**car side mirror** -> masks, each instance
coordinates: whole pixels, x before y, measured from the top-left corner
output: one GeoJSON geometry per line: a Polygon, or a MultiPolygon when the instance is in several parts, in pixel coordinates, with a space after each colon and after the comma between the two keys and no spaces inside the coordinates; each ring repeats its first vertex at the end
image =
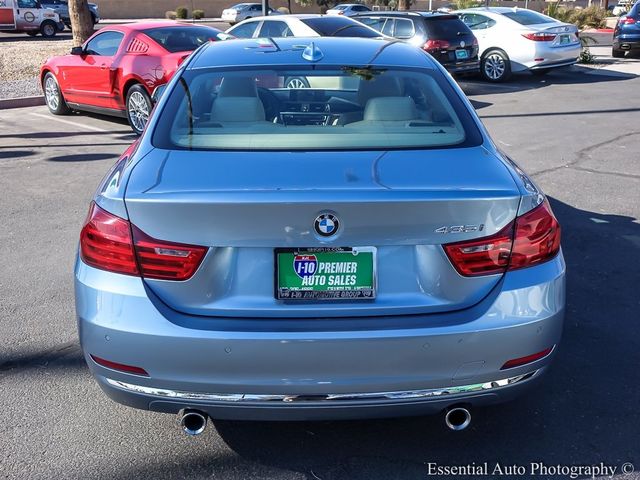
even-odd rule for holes
{"type": "Polygon", "coordinates": [[[157,104],[158,102],[161,98],[165,90],[166,90],[167,84],[163,84],[156,87],[152,93],[151,100],[153,105],[157,104]]]}
{"type": "Polygon", "coordinates": [[[83,47],[79,46],[75,47],[72,47],[71,52],[69,52],[73,55],[82,55],[84,52],[83,47]]]}

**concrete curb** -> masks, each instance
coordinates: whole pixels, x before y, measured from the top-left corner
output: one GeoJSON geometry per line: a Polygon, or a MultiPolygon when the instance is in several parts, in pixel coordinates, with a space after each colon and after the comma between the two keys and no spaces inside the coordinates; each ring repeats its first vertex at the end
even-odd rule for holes
{"type": "Polygon", "coordinates": [[[0,109],[7,109],[28,107],[45,105],[45,101],[44,96],[33,96],[29,97],[25,97],[4,99],[0,99],[0,109]]]}

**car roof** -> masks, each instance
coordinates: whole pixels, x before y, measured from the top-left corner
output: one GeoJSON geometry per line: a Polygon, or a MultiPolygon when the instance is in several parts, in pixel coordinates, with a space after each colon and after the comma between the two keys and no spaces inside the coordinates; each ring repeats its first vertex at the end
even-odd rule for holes
{"type": "Polygon", "coordinates": [[[521,10],[530,10],[525,8],[515,7],[487,7],[481,6],[477,7],[461,9],[457,11],[472,12],[478,12],[482,11],[484,12],[500,14],[513,12],[521,10]]]}
{"type": "Polygon", "coordinates": [[[180,26],[190,27],[197,26],[208,26],[206,25],[197,25],[190,23],[179,22],[173,21],[147,21],[143,22],[136,22],[128,24],[114,25],[105,26],[105,30],[116,30],[125,32],[130,31],[140,31],[149,29],[154,28],[160,28],[180,26]]]}
{"type": "Polygon", "coordinates": [[[338,66],[349,65],[360,66],[377,65],[418,67],[436,69],[435,61],[422,51],[407,43],[392,39],[376,38],[322,37],[307,38],[291,37],[272,39],[238,39],[221,42],[210,42],[202,47],[187,66],[188,70],[212,67],[236,66],[303,65],[334,65],[338,66]],[[322,58],[314,62],[303,59],[302,53],[312,42],[322,53],[322,58]]]}
{"type": "Polygon", "coordinates": [[[453,18],[457,15],[450,13],[441,12],[433,11],[373,11],[371,12],[367,12],[361,13],[354,15],[354,17],[361,16],[388,16],[411,17],[436,18],[448,17],[453,18]]]}

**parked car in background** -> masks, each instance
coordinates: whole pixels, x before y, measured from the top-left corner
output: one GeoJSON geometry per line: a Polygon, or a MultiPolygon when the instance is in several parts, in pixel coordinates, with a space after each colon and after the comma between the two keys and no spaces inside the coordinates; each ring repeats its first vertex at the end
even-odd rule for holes
{"type": "MultiPolygon", "coordinates": [[[[59,15],[62,22],[71,30],[71,24],[68,4],[68,0],[40,0],[40,2],[44,7],[53,9],[59,15]]],[[[100,19],[100,17],[97,4],[93,3],[88,3],[89,8],[92,20],[94,25],[98,23],[100,19]]]]}
{"type": "Polygon", "coordinates": [[[296,15],[284,15],[276,17],[259,17],[244,21],[227,30],[226,33],[238,38],[299,37],[337,36],[342,37],[367,37],[371,38],[382,37],[381,33],[350,18],[340,16],[331,16],[316,14],[298,14],[296,15]]]}
{"type": "Polygon", "coordinates": [[[612,55],[615,59],[624,57],[626,52],[640,51],[640,2],[636,2],[634,6],[624,15],[620,17],[615,27],[613,37],[612,55]]]}
{"type": "Polygon", "coordinates": [[[632,7],[634,3],[634,0],[621,0],[615,5],[610,5],[608,10],[611,10],[612,15],[616,16],[620,16],[628,12],[632,7]]]}
{"type": "Polygon", "coordinates": [[[565,264],[560,246],[561,229],[543,193],[515,163],[496,148],[458,84],[430,57],[404,42],[364,38],[283,38],[237,40],[208,44],[189,58],[166,88],[141,138],[114,164],[97,189],[80,235],[74,276],[76,312],[83,355],[95,380],[111,399],[132,407],[179,415],[185,434],[203,433],[208,418],[246,420],[321,420],[440,414],[453,431],[469,426],[472,408],[508,400],[531,391],[551,365],[561,340],[565,307],[565,264]],[[280,86],[291,75],[354,77],[358,89],[286,90],[280,86]]]}
{"type": "MultiPolygon", "coordinates": [[[[239,22],[250,18],[262,16],[262,4],[258,3],[241,3],[229,8],[223,10],[221,17],[222,21],[229,23],[230,25],[234,25],[239,22]]],[[[269,15],[280,15],[277,11],[272,8],[269,8],[269,15]]]]}
{"type": "Polygon", "coordinates": [[[328,10],[327,10],[326,14],[331,15],[338,15],[351,16],[360,13],[371,11],[371,9],[365,5],[359,4],[340,4],[328,10]]]}
{"type": "Polygon", "coordinates": [[[44,37],[50,38],[55,36],[58,31],[64,30],[64,25],[60,19],[59,15],[52,9],[43,7],[37,0],[0,0],[0,31],[11,33],[25,33],[31,36],[35,36],[39,33],[44,37]]]}
{"type": "Polygon", "coordinates": [[[575,25],[562,22],[529,9],[505,7],[485,7],[460,10],[455,12],[472,31],[478,40],[480,49],[480,72],[485,79],[492,82],[506,81],[513,72],[529,72],[540,75],[545,74],[555,68],[571,65],[577,62],[581,49],[581,43],[578,36],[578,30],[575,25]]]}
{"type": "Polygon", "coordinates": [[[438,12],[418,12],[404,11],[402,12],[374,12],[356,15],[351,17],[361,22],[388,36],[394,37],[421,48],[430,54],[451,73],[470,73],[477,72],[479,68],[478,51],[478,42],[469,28],[455,15],[438,12]]]}
{"type": "Polygon", "coordinates": [[[80,47],[73,48],[71,54],[50,58],[41,69],[40,79],[45,96],[46,103],[51,113],[58,115],[66,114],[73,110],[81,110],[127,118],[134,132],[138,134],[142,133],[152,107],[151,94],[157,86],[167,83],[182,62],[199,46],[210,41],[218,40],[220,31],[211,27],[165,21],[108,26],[99,30],[80,47]]]}

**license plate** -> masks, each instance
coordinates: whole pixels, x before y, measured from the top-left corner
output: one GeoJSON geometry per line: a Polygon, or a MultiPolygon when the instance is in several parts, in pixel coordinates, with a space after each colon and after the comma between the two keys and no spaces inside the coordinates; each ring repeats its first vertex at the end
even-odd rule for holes
{"type": "Polygon", "coordinates": [[[560,38],[560,44],[563,45],[570,44],[571,42],[571,37],[568,35],[562,35],[560,38]]]}
{"type": "Polygon", "coordinates": [[[275,249],[275,297],[280,300],[342,300],[375,299],[375,259],[376,249],[372,247],[320,247],[318,248],[283,249],[275,249]]]}
{"type": "Polygon", "coordinates": [[[460,60],[461,59],[467,59],[468,57],[468,52],[465,50],[457,50],[455,51],[456,59],[460,60]]]}

